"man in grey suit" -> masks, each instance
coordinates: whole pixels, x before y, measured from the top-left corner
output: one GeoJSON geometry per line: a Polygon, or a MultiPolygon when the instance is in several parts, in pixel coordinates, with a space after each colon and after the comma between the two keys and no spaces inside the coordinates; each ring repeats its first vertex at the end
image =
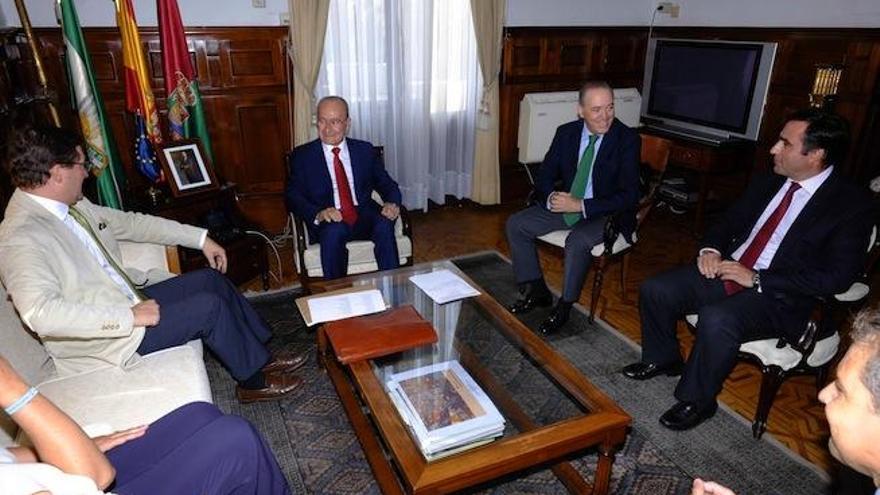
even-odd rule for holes
{"type": "Polygon", "coordinates": [[[563,292],[556,307],[540,327],[540,332],[547,334],[556,331],[567,322],[572,304],[578,299],[591,263],[591,248],[603,240],[604,226],[612,216],[619,231],[630,240],[635,227],[635,214],[639,196],[638,167],[640,140],[639,135],[614,117],[613,92],[606,82],[591,81],[584,84],[580,90],[577,111],[580,118],[559,127],[534,181],[537,204],[511,216],[507,223],[507,232],[516,280],[520,287],[521,298],[509,308],[513,314],[525,313],[537,306],[550,306],[552,298],[543,278],[534,242],[537,237],[558,230],[571,230],[565,243],[563,292]]]}
{"type": "Polygon", "coordinates": [[[100,207],[83,198],[82,185],[88,174],[82,139],[74,133],[52,127],[34,127],[17,130],[10,143],[7,167],[15,189],[0,227],[0,276],[23,322],[40,337],[62,376],[109,364],[125,368],[136,364],[141,356],[198,338],[204,341],[238,382],[237,395],[242,402],[274,399],[291,393],[302,381],[290,372],[304,362],[302,356],[270,356],[264,344],[272,333],[225,276],[227,261],[225,250],[206,235],[208,231],[161,218],[100,207]],[[214,270],[202,270],[171,278],[171,274],[154,271],[147,273],[122,267],[119,240],[178,245],[202,250],[214,270]]]}

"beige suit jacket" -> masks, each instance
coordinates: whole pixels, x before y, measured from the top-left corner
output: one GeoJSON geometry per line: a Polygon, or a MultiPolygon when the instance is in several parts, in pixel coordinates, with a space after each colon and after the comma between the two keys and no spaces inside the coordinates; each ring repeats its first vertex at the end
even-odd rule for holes
{"type": "MultiPolygon", "coordinates": [[[[121,367],[133,366],[137,361],[136,349],[142,341],[145,328],[133,326],[132,304],[126,295],[107,274],[82,242],[55,216],[20,190],[16,190],[8,204],[0,230],[0,277],[24,323],[40,336],[60,375],[76,373],[109,363],[121,367]]],[[[74,206],[86,217],[97,236],[118,265],[122,266],[118,240],[183,246],[197,249],[204,230],[162,218],[101,207],[83,199],[74,206]]],[[[142,272],[126,267],[126,272],[136,285],[148,285],[165,279],[170,275],[160,271],[142,272]]]]}

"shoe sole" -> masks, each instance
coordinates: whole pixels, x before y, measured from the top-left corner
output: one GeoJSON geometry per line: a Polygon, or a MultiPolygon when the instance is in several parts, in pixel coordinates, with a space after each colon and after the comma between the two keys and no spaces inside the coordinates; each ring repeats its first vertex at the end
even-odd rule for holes
{"type": "Polygon", "coordinates": [[[304,381],[299,380],[296,384],[286,391],[277,395],[263,397],[247,398],[242,398],[238,392],[238,389],[236,392],[236,397],[240,404],[246,404],[258,402],[265,402],[277,400],[288,397],[291,393],[302,387],[304,381]]]}

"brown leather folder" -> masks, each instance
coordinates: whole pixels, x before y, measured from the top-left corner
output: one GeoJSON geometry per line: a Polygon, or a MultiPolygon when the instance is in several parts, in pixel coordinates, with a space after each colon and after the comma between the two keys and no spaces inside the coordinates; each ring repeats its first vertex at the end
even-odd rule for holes
{"type": "Polygon", "coordinates": [[[324,330],[340,362],[344,364],[384,356],[419,346],[433,343],[438,340],[436,332],[431,324],[422,318],[412,306],[407,305],[390,309],[380,313],[329,322],[324,325],[324,330]]]}

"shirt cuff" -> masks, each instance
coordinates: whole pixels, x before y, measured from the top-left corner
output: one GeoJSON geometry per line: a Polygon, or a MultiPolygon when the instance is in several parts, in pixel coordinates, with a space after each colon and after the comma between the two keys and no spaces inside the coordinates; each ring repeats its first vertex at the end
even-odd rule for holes
{"type": "Polygon", "coordinates": [[[706,247],[699,250],[699,256],[701,256],[706,253],[708,252],[712,252],[718,254],[720,257],[721,253],[717,249],[708,247],[706,247]]]}
{"type": "Polygon", "coordinates": [[[208,230],[203,230],[199,242],[199,249],[203,249],[207,238],[208,232],[208,230]]]}

